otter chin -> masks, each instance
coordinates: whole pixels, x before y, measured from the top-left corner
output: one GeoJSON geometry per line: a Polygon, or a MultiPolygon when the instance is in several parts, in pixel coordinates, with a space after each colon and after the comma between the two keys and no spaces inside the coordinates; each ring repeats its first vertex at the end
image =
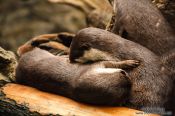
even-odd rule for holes
{"type": "MultiPolygon", "coordinates": [[[[91,49],[84,50],[82,56],[78,57],[78,56],[74,59],[70,58],[71,62],[73,62],[86,63],[90,62],[103,61],[107,60],[108,61],[117,61],[116,58],[115,58],[107,53],[106,53],[94,48],[89,48],[91,49]]],[[[75,57],[73,55],[75,54],[72,52],[70,57],[75,57]]]]}

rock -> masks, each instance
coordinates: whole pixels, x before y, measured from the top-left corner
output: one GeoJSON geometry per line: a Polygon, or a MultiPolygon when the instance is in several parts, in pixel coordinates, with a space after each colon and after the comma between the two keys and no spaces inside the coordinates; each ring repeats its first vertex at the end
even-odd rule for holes
{"type": "Polygon", "coordinates": [[[3,0],[1,1],[0,2],[0,33],[0,41],[1,45],[4,49],[13,51],[14,52],[16,51],[18,46],[21,45],[31,38],[32,38],[38,35],[50,33],[66,32],[70,32],[74,33],[83,28],[87,26],[86,25],[85,16],[83,12],[71,6],[67,5],[51,3],[46,0],[3,0]]]}
{"type": "Polygon", "coordinates": [[[8,82],[13,81],[15,81],[15,69],[17,65],[17,61],[14,53],[10,51],[7,51],[0,47],[0,80],[3,80],[8,82]]]}
{"type": "Polygon", "coordinates": [[[108,0],[47,0],[54,3],[63,4],[67,4],[76,8],[80,10],[81,11],[83,11],[86,17],[86,22],[88,26],[91,26],[103,29],[105,29],[106,26],[109,22],[112,16],[112,7],[109,2],[108,0]]]}
{"type": "Polygon", "coordinates": [[[152,2],[156,4],[156,6],[160,9],[164,9],[168,3],[169,0],[153,0],[152,2]]]}

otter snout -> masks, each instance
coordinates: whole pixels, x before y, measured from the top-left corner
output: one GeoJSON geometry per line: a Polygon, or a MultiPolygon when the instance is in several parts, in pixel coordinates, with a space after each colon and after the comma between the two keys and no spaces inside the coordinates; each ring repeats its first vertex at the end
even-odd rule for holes
{"type": "Polygon", "coordinates": [[[83,51],[78,50],[75,50],[71,51],[69,55],[69,59],[71,63],[78,62],[76,60],[80,58],[82,55],[83,57],[83,51]]]}

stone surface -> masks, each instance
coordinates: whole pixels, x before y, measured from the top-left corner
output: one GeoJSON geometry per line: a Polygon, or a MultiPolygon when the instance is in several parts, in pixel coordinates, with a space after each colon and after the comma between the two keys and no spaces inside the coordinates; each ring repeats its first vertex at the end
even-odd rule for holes
{"type": "Polygon", "coordinates": [[[17,63],[17,61],[14,53],[10,51],[7,51],[0,47],[0,80],[4,80],[8,82],[16,80],[15,79],[15,70],[17,63]]]}
{"type": "Polygon", "coordinates": [[[72,32],[74,33],[83,28],[87,26],[86,25],[85,16],[83,12],[71,6],[67,5],[51,3],[46,0],[1,0],[0,3],[0,44],[4,49],[13,51],[15,52],[18,46],[24,43],[35,36],[48,33],[56,33],[65,31],[68,32],[72,32]]]}
{"type": "Polygon", "coordinates": [[[112,14],[112,7],[109,2],[108,0],[48,0],[51,2],[61,4],[67,4],[74,7],[79,9],[79,10],[84,12],[86,17],[86,21],[88,26],[91,26],[100,28],[105,29],[106,26],[109,22],[111,18],[112,14]]]}

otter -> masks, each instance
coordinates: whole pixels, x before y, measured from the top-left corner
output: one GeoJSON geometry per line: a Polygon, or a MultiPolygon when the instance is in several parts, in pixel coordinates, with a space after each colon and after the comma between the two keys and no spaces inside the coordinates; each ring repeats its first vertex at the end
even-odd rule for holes
{"type": "Polygon", "coordinates": [[[57,34],[45,34],[37,36],[33,38],[28,41],[23,45],[20,46],[17,51],[17,54],[20,56],[25,53],[29,51],[30,51],[36,47],[38,47],[45,50],[50,51],[51,53],[56,55],[57,54],[63,53],[65,55],[69,53],[69,48],[72,40],[75,35],[71,33],[61,32],[57,34]]]}
{"type": "Polygon", "coordinates": [[[71,62],[79,62],[84,63],[90,61],[96,62],[97,61],[109,60],[113,59],[114,60],[119,61],[127,59],[134,59],[140,61],[140,65],[136,68],[133,70],[128,71],[126,70],[129,75],[130,78],[131,76],[132,87],[130,92],[128,106],[140,109],[144,107],[168,107],[167,104],[169,100],[169,96],[172,90],[172,79],[167,76],[168,72],[164,66],[161,62],[159,57],[148,49],[136,43],[129,40],[127,40],[119,36],[107,31],[101,29],[95,28],[89,27],[91,28],[86,28],[81,30],[77,33],[75,37],[72,41],[70,49],[70,53],[69,57],[71,62]]]}
{"type": "Polygon", "coordinates": [[[56,56],[46,51],[36,47],[21,55],[20,60],[19,58],[19,63],[16,69],[16,79],[17,83],[26,85],[31,86],[44,91],[50,92],[68,97],[80,102],[92,104],[97,105],[117,105],[125,103],[128,99],[122,99],[127,97],[129,92],[131,88],[130,78],[128,77],[126,72],[121,69],[132,69],[138,66],[140,62],[133,60],[125,60],[120,62],[112,61],[104,61],[91,64],[82,65],[80,64],[71,64],[69,61],[68,55],[56,56]]]}
{"type": "MultiPolygon", "coordinates": [[[[161,63],[162,61],[168,70],[169,68],[169,77],[175,79],[175,65],[174,67],[175,61],[175,34],[172,28],[168,22],[161,13],[157,7],[153,4],[152,4],[151,0],[131,0],[133,1],[127,0],[114,0],[113,3],[113,9],[114,13],[113,20],[110,21],[112,25],[108,30],[116,34],[118,34],[124,38],[135,42],[140,44],[149,49],[159,56],[161,57],[161,63]]],[[[175,88],[175,83],[174,86],[175,88]]]]}
{"type": "Polygon", "coordinates": [[[154,52],[156,54],[160,56],[165,53],[175,48],[175,35],[173,30],[169,24],[163,16],[159,10],[151,1],[151,0],[114,0],[113,2],[114,18],[114,22],[110,22],[114,25],[109,30],[114,33],[119,35],[124,38],[135,42],[140,44],[154,52]]]}

